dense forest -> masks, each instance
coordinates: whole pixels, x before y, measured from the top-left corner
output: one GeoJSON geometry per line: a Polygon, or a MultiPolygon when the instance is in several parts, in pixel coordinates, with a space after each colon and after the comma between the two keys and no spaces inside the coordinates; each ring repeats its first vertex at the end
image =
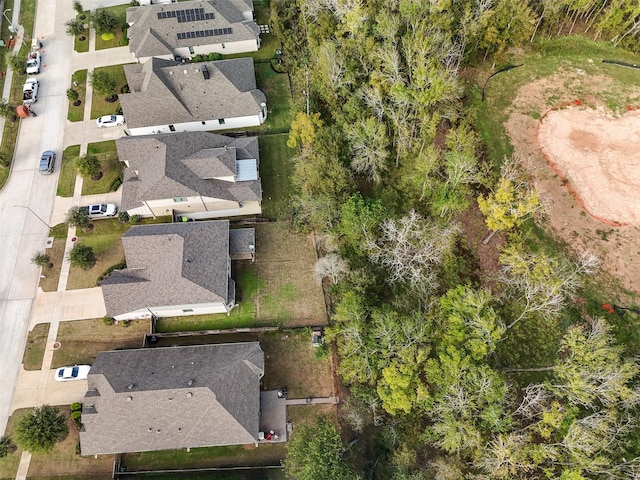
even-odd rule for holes
{"type": "Polygon", "coordinates": [[[272,28],[282,44],[284,62],[299,98],[288,144],[297,151],[292,181],[296,190],[286,214],[298,230],[316,232],[326,254],[316,266],[316,275],[325,280],[332,302],[328,337],[337,347],[339,374],[348,396],[340,417],[341,430],[327,420],[295,432],[285,464],[290,475],[301,480],[362,478],[404,480],[441,479],[640,479],[639,366],[635,351],[618,338],[605,318],[580,306],[583,285],[602,268],[595,256],[582,252],[546,248],[532,232],[538,228],[540,205],[538,193],[516,154],[508,158],[491,158],[481,135],[464,69],[506,63],[510,51],[575,33],[633,51],[640,45],[640,5],[628,0],[270,0],[272,28]],[[492,272],[480,269],[477,248],[466,240],[467,222],[480,219],[499,257],[499,268],[492,272]]]}

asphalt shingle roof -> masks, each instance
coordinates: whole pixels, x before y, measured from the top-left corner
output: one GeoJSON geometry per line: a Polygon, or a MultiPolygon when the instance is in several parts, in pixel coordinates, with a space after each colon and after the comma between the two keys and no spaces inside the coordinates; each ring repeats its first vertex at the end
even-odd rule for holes
{"type": "Polygon", "coordinates": [[[82,455],[122,453],[207,446],[258,443],[260,400],[260,380],[264,371],[264,354],[257,342],[126,350],[101,352],[92,366],[88,378],[88,390],[83,403],[83,428],[80,433],[82,455]]]}
{"type": "Polygon", "coordinates": [[[133,226],[124,234],[122,239],[127,265],[126,269],[114,271],[102,281],[102,290],[108,316],[116,316],[147,307],[224,302],[234,301],[229,295],[231,280],[228,275],[227,265],[229,253],[229,222],[225,220],[133,226]]]}
{"type": "Polygon", "coordinates": [[[131,25],[128,30],[129,46],[130,51],[138,58],[158,56],[172,54],[175,48],[237,42],[251,40],[259,42],[259,27],[254,21],[243,18],[242,11],[253,11],[252,2],[243,2],[223,0],[184,2],[166,5],[158,5],[131,7],[127,9],[126,14],[127,23],[131,25]],[[188,9],[201,9],[205,14],[213,14],[213,18],[193,19],[187,22],[179,22],[177,17],[173,12],[188,9]],[[230,32],[221,35],[193,36],[189,38],[179,38],[179,34],[190,32],[217,30],[230,28],[230,32]]]}
{"type": "Polygon", "coordinates": [[[200,196],[240,202],[262,200],[261,178],[249,181],[233,182],[211,178],[234,176],[236,168],[235,160],[254,159],[259,163],[258,138],[252,137],[235,139],[225,136],[203,132],[183,132],[179,133],[132,137],[123,137],[116,140],[119,159],[130,166],[124,172],[123,190],[121,208],[126,210],[140,206],[143,201],[147,201],[181,197],[200,196]]]}
{"type": "Polygon", "coordinates": [[[123,66],[131,93],[121,94],[119,98],[129,128],[137,128],[205,121],[215,119],[226,119],[260,114],[266,101],[265,94],[256,88],[253,58],[245,58],[208,62],[183,64],[173,61],[156,58],[151,58],[143,64],[128,64],[123,66]],[[210,78],[205,80],[202,71],[203,64],[208,68],[210,78]]]}

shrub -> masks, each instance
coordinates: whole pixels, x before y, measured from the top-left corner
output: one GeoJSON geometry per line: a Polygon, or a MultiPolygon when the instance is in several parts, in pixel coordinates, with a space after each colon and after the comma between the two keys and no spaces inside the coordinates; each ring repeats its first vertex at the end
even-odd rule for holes
{"type": "Polygon", "coordinates": [[[123,182],[122,183],[122,178],[119,176],[112,181],[112,182],[109,188],[110,191],[116,191],[123,182]]]}
{"type": "Polygon", "coordinates": [[[50,262],[50,256],[47,254],[43,252],[36,252],[30,261],[34,264],[41,267],[49,264],[50,262]]]}
{"type": "Polygon", "coordinates": [[[121,211],[118,215],[118,220],[120,223],[124,223],[128,222],[130,217],[128,213],[125,211],[121,211]]]}
{"type": "MultiPolygon", "coordinates": [[[[70,409],[72,412],[81,411],[82,409],[82,403],[78,402],[75,402],[70,405],[70,409]]],[[[73,414],[72,417],[73,419],[73,414]]]]}
{"type": "MultiPolygon", "coordinates": [[[[101,281],[108,277],[112,272],[116,270],[120,270],[126,268],[126,262],[122,262],[108,268],[99,278],[96,286],[100,286],[101,281]]],[[[107,318],[111,318],[109,317],[104,317],[107,318]]]]}
{"type": "Polygon", "coordinates": [[[16,74],[21,75],[26,75],[26,58],[18,55],[14,55],[11,50],[5,55],[8,55],[7,59],[7,63],[16,74]]]}
{"type": "Polygon", "coordinates": [[[101,165],[99,160],[97,156],[88,154],[77,158],[75,162],[76,167],[81,175],[86,178],[91,178],[96,177],[100,173],[101,169],[101,165]]]}
{"type": "Polygon", "coordinates": [[[6,457],[9,454],[15,451],[17,447],[9,436],[5,435],[0,438],[0,458],[6,457]]]}
{"type": "Polygon", "coordinates": [[[140,215],[135,214],[130,217],[130,223],[134,225],[139,224],[141,219],[140,215]]]}
{"type": "Polygon", "coordinates": [[[108,325],[113,325],[115,321],[115,318],[106,316],[102,318],[102,320],[103,324],[108,325]]]}
{"type": "Polygon", "coordinates": [[[221,60],[224,58],[222,54],[216,52],[212,52],[208,54],[207,59],[209,61],[214,61],[221,60]]]}
{"type": "Polygon", "coordinates": [[[203,60],[203,56],[201,54],[197,54],[192,57],[192,62],[196,63],[204,61],[203,60]]]}
{"type": "Polygon", "coordinates": [[[87,245],[81,244],[74,245],[74,246],[69,254],[69,259],[72,266],[80,268],[84,270],[91,269],[95,265],[96,261],[95,253],[91,247],[87,245]]]}
{"type": "Polygon", "coordinates": [[[113,40],[115,38],[115,34],[111,32],[109,32],[101,34],[101,39],[106,42],[113,40]]]}
{"type": "Polygon", "coordinates": [[[74,419],[79,419],[81,416],[82,412],[80,411],[72,411],[71,414],[71,418],[74,419]]]}
{"type": "Polygon", "coordinates": [[[66,94],[68,99],[72,102],[73,102],[79,99],[79,93],[75,89],[71,88],[67,90],[66,94]]]}
{"type": "Polygon", "coordinates": [[[131,321],[132,320],[124,320],[121,322],[124,327],[128,327],[130,325],[131,321]]]}

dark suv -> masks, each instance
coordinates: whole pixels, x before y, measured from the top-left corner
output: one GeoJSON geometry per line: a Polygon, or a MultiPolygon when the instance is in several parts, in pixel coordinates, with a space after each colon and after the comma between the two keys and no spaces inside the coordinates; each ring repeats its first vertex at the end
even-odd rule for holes
{"type": "Polygon", "coordinates": [[[51,151],[44,151],[41,157],[39,167],[39,172],[42,174],[49,174],[53,173],[56,156],[55,152],[51,151]]]}

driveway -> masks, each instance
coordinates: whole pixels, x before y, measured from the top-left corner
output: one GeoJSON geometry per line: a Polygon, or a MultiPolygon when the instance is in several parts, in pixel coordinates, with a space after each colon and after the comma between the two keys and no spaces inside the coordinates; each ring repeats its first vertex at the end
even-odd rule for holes
{"type": "MultiPolygon", "coordinates": [[[[68,102],[65,91],[69,88],[72,71],[79,69],[135,61],[126,47],[103,52],[73,53],[73,39],[65,33],[65,22],[74,17],[73,1],[38,0],[34,32],[43,42],[43,68],[38,76],[40,88],[38,101],[33,107],[39,116],[21,120],[10,178],[0,195],[0,263],[2,267],[0,275],[0,386],[0,435],[4,433],[11,408],[33,310],[35,323],[53,310],[42,309],[42,304],[53,296],[34,303],[40,271],[30,260],[34,253],[44,250],[48,232],[47,224],[60,221],[60,214],[53,215],[59,165],[63,147],[70,144],[65,138],[68,127],[71,142],[116,138],[121,132],[97,129],[94,123],[87,121],[75,126],[67,121],[68,102]],[[54,150],[59,156],[53,175],[40,175],[37,170],[39,156],[43,150],[54,150]]],[[[71,301],[72,295],[56,297],[57,311],[63,316],[75,317],[79,315],[94,315],[96,309],[100,311],[100,305],[88,306],[79,301],[71,301]]],[[[18,406],[24,396],[34,393],[33,401],[41,399],[38,387],[49,391],[47,378],[38,378],[37,388],[22,388],[15,393],[18,406]]],[[[66,404],[68,388],[81,389],[80,382],[71,387],[51,386],[51,398],[47,397],[49,404],[61,399],[66,404]]],[[[83,7],[93,9],[97,7],[129,3],[124,1],[96,0],[83,0],[83,7]]],[[[24,77],[13,76],[13,82],[24,82],[24,77]]],[[[19,0],[15,0],[14,15],[18,14],[19,0]]]]}

